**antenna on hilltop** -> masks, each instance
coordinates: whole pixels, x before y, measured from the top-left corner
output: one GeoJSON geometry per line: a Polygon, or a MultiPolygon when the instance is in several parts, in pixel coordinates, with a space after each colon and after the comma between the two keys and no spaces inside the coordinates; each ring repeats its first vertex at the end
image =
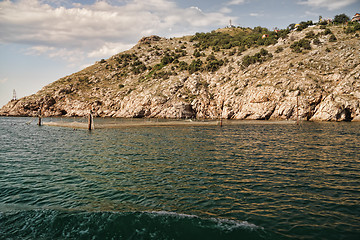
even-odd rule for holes
{"type": "Polygon", "coordinates": [[[230,18],[228,28],[234,28],[236,26],[232,25],[232,20],[230,18]]]}
{"type": "Polygon", "coordinates": [[[16,93],[15,89],[13,89],[13,96],[12,100],[17,100],[16,93]]]}

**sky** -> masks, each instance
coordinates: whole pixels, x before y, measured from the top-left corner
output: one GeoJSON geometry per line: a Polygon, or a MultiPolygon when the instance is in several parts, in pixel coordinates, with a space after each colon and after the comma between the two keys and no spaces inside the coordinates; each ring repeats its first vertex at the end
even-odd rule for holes
{"type": "Polygon", "coordinates": [[[0,0],[0,107],[12,99],[15,88],[17,98],[33,94],[48,84],[58,79],[79,71],[101,59],[106,59],[117,53],[131,48],[144,36],[156,35],[169,38],[195,34],[197,32],[207,32],[227,26],[231,19],[233,26],[250,27],[262,26],[272,30],[276,27],[283,29],[290,24],[309,20],[318,21],[320,15],[324,18],[332,18],[336,15],[344,13],[350,17],[360,10],[360,0],[206,0],[78,0],[74,1],[64,0],[0,0]]]}

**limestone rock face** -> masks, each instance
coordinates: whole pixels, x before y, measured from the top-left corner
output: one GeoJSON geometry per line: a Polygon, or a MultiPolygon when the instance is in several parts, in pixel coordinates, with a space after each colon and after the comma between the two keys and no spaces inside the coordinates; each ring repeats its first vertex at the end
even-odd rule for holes
{"type": "Polygon", "coordinates": [[[316,120],[337,121],[351,121],[353,117],[351,115],[351,110],[346,102],[338,101],[341,99],[335,99],[333,95],[331,95],[327,97],[317,106],[316,113],[312,118],[312,120],[316,120]]]}
{"type": "Polygon", "coordinates": [[[293,52],[289,45],[294,41],[303,38],[307,31],[321,32],[319,27],[299,32],[292,32],[287,39],[280,39],[277,44],[263,47],[274,56],[268,60],[245,67],[241,64],[244,56],[256,53],[259,49],[249,49],[242,53],[231,55],[231,49],[216,53],[216,58],[224,60],[225,64],[215,71],[202,70],[192,73],[180,69],[180,63],[171,63],[171,52],[178,54],[185,52],[178,60],[189,64],[197,58],[206,63],[206,56],[213,54],[211,49],[205,50],[199,58],[193,56],[196,43],[187,38],[175,39],[167,39],[154,36],[142,38],[134,48],[97,63],[92,66],[72,75],[62,78],[43,88],[36,94],[10,102],[1,108],[0,115],[11,116],[37,116],[40,111],[43,116],[86,116],[90,110],[97,116],[105,117],[144,118],[204,118],[215,119],[220,117],[230,119],[293,120],[297,119],[319,121],[360,121],[360,40],[354,39],[343,33],[343,29],[334,27],[332,31],[337,37],[337,42],[329,42],[328,37],[321,35],[319,45],[311,44],[311,49],[300,53],[293,52]],[[284,51],[276,51],[280,46],[284,51]]]}

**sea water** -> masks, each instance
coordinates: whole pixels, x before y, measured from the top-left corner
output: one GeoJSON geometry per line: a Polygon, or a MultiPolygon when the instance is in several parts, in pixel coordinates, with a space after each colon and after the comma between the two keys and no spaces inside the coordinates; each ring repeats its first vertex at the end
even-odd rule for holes
{"type": "Polygon", "coordinates": [[[259,122],[218,126],[164,126],[134,127],[114,129],[96,129],[92,131],[36,125],[37,120],[30,118],[0,118],[0,239],[357,239],[360,235],[360,123],[314,123],[304,122],[299,125],[283,123],[259,122]]]}

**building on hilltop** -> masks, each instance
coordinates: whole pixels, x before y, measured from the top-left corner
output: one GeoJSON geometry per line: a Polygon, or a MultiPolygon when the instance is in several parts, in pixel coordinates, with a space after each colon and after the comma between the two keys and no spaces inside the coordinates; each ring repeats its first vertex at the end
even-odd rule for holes
{"type": "Polygon", "coordinates": [[[360,23],[360,13],[356,13],[353,17],[351,21],[353,22],[357,22],[360,23]]]}
{"type": "Polygon", "coordinates": [[[294,29],[294,31],[298,29],[299,26],[300,28],[300,24],[295,24],[294,27],[293,31],[294,29]]]}

